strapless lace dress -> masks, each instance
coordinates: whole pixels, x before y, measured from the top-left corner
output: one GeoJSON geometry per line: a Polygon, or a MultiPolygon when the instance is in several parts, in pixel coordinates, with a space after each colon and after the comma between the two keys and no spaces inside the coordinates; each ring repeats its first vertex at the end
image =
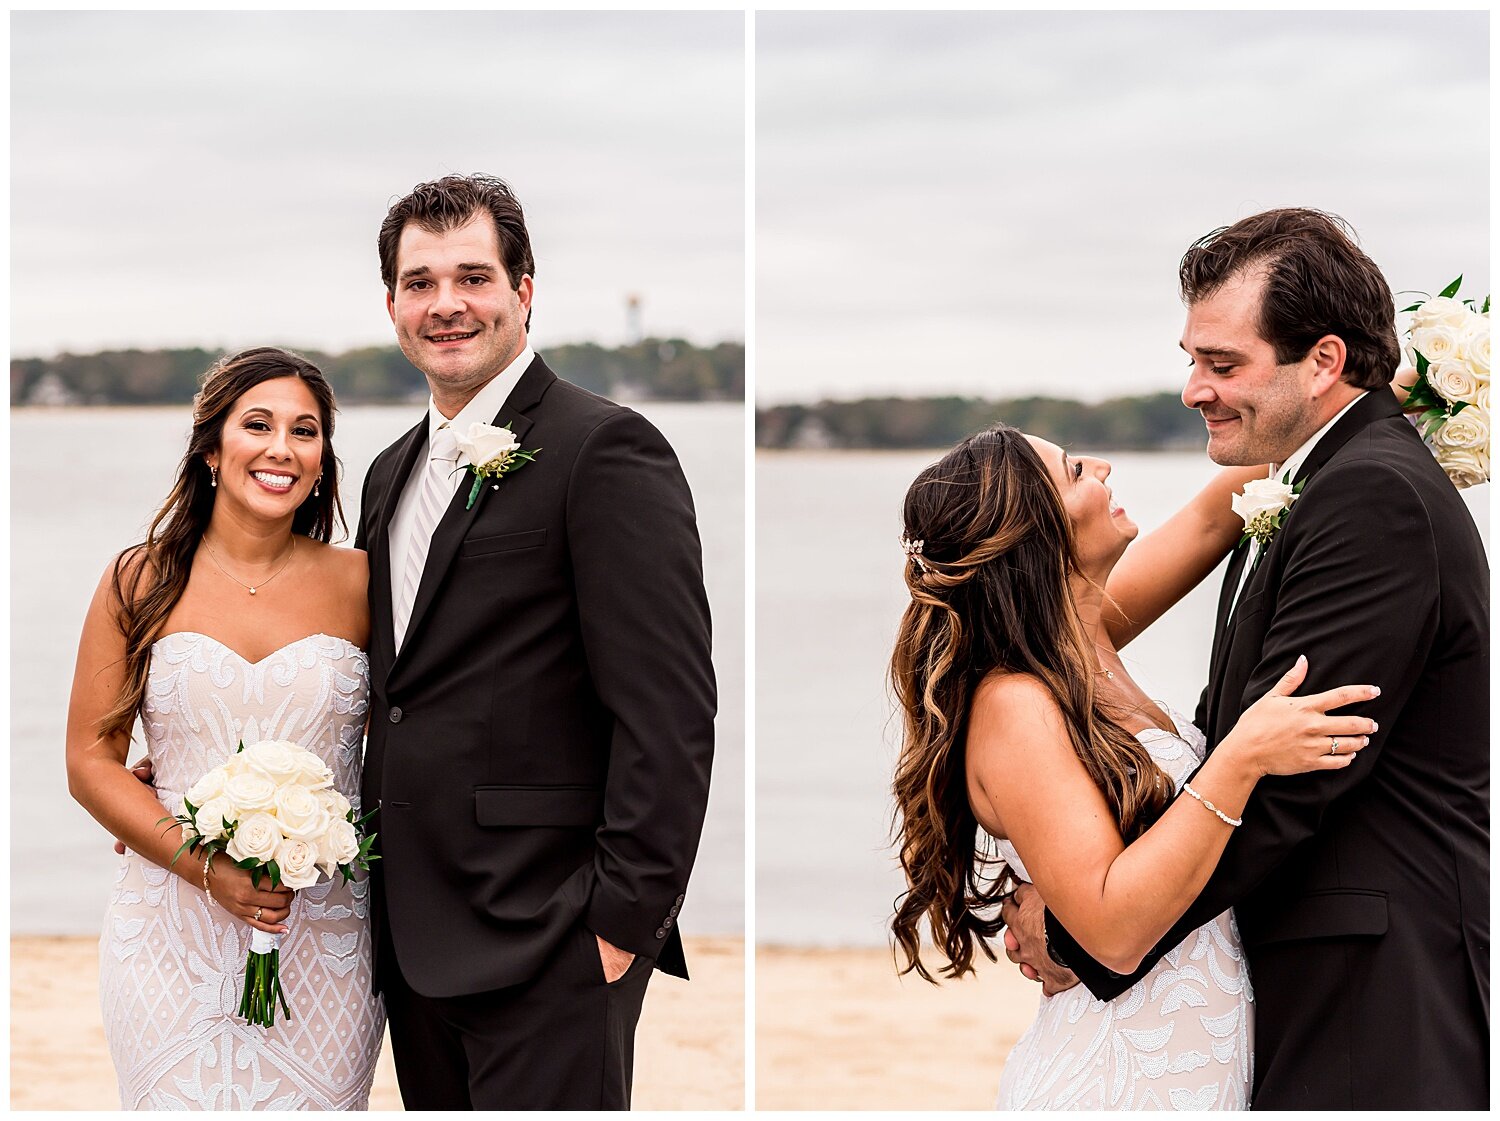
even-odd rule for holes
{"type": "MultiPolygon", "coordinates": [[[[1111,1001],[1099,1001],[1081,984],[1054,997],[1042,997],[1037,1017],[1013,1049],[1002,1072],[997,1108],[1007,1110],[1246,1110],[1252,1074],[1253,998],[1248,971],[1232,911],[1227,911],[1186,938],[1134,986],[1111,1001]]],[[[1179,735],[1152,728],[1137,735],[1159,766],[1180,787],[1205,756],[1205,736],[1176,712],[1170,713],[1179,735]]],[[[999,851],[1020,878],[1030,880],[1013,846],[1001,841],[999,851]]]]}
{"type": "MultiPolygon", "coordinates": [[[[349,1110],[366,1108],[384,1025],[383,1007],[372,991],[368,881],[326,881],[296,893],[280,950],[280,972],[291,1013],[269,1029],[246,1024],[238,1015],[251,928],[210,901],[201,889],[131,852],[121,859],[100,942],[100,990],[104,1025],[124,1109],[287,1110],[349,1110]]],[[[184,791],[243,743],[273,738],[296,742],[320,755],[333,771],[336,785],[357,807],[363,734],[368,703],[368,661],[364,652],[345,639],[313,634],[252,664],[207,635],[183,631],[163,637],[153,648],[143,712],[144,732],[164,813],[178,813],[184,791]]]]}

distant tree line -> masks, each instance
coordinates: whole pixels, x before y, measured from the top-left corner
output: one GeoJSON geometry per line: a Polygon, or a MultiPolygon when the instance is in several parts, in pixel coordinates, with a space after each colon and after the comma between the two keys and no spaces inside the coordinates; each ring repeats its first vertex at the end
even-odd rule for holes
{"type": "Polygon", "coordinates": [[[1042,396],[995,400],[963,397],[873,398],[851,401],[825,401],[812,405],[783,405],[757,409],[757,446],[767,448],[894,449],[948,447],[1000,420],[1057,443],[1085,449],[1142,450],[1201,447],[1205,439],[1204,423],[1196,412],[1185,408],[1177,394],[1165,393],[1117,398],[1094,404],[1042,396]]]}
{"type": "MultiPolygon", "coordinates": [[[[705,349],[679,339],[648,339],[628,346],[608,348],[588,343],[545,347],[547,364],[559,375],[590,390],[611,397],[686,401],[743,400],[745,389],[744,345],[727,341],[705,349]]],[[[162,350],[127,350],[11,360],[11,405],[39,404],[140,405],[189,403],[196,392],[203,372],[225,352],[197,348],[162,350]]],[[[394,403],[426,398],[428,391],[423,377],[396,346],[359,348],[335,355],[293,347],[323,370],[342,404],[394,403]]]]}

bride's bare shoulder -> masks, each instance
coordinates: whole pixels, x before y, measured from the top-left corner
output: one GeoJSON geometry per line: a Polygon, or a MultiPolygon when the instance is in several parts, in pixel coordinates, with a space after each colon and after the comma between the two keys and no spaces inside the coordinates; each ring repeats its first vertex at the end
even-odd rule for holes
{"type": "Polygon", "coordinates": [[[982,679],[976,688],[970,707],[967,743],[968,753],[982,771],[988,762],[1005,766],[1021,757],[1033,757],[1039,749],[1052,744],[1071,754],[1071,743],[1061,708],[1049,687],[1033,674],[993,671],[982,679]]]}
{"type": "Polygon", "coordinates": [[[1058,712],[1057,703],[1052,693],[1042,680],[1032,674],[994,670],[985,676],[976,687],[971,706],[971,722],[977,717],[983,718],[1022,719],[1041,718],[1058,712]]]}
{"type": "Polygon", "coordinates": [[[357,585],[361,591],[368,584],[368,554],[363,550],[350,547],[317,542],[311,542],[315,562],[327,577],[342,584],[357,585]]]}

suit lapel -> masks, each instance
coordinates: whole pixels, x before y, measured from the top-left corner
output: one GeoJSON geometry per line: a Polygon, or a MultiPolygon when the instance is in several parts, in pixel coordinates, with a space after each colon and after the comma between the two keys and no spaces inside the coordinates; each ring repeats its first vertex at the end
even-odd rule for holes
{"type": "MultiPolygon", "coordinates": [[[[489,482],[483,485],[472,507],[466,508],[473,478],[465,471],[457,491],[435,529],[403,643],[392,667],[392,675],[409,660],[408,654],[414,647],[425,617],[462,543],[486,501],[489,482]]],[[[509,425],[519,441],[523,440],[533,423],[527,412],[539,402],[555,378],[538,355],[528,367],[491,423],[500,426],[509,425]]],[[[393,626],[388,605],[385,612],[388,628],[393,626]]],[[[389,606],[389,586],[385,600],[389,606]]]]}
{"type": "Polygon", "coordinates": [[[377,504],[370,517],[369,564],[371,577],[372,647],[385,653],[384,664],[390,665],[394,659],[393,607],[391,586],[392,566],[390,555],[390,526],[404,486],[418,457],[426,446],[428,419],[424,412],[423,419],[398,442],[389,475],[381,494],[370,497],[377,504]]]}
{"type": "Polygon", "coordinates": [[[1222,681],[1222,666],[1228,643],[1228,638],[1233,629],[1231,611],[1242,574],[1250,552],[1250,541],[1245,541],[1238,545],[1232,553],[1221,589],[1211,650],[1209,673],[1210,687],[1209,691],[1210,713],[1216,706],[1218,691],[1217,687],[1222,681]]]}
{"type": "MultiPolygon", "coordinates": [[[[1221,594],[1211,655],[1209,696],[1210,736],[1217,704],[1223,693],[1227,659],[1232,645],[1238,619],[1236,598],[1242,602],[1251,595],[1262,563],[1278,542],[1274,539],[1270,545],[1260,550],[1237,598],[1235,593],[1251,550],[1251,543],[1247,541],[1237,547],[1232,557],[1221,594]]],[[[1367,393],[1316,443],[1292,480],[1294,484],[1307,480],[1324,465],[1358,432],[1372,423],[1391,417],[1401,417],[1401,410],[1390,393],[1381,388],[1367,393]]],[[[1295,515],[1295,503],[1287,519],[1295,515]]]]}

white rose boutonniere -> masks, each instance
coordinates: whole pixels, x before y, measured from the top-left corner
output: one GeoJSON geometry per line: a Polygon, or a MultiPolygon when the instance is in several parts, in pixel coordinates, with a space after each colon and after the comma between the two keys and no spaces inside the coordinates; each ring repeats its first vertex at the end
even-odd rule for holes
{"type": "Polygon", "coordinates": [[[1408,348],[1419,376],[1403,404],[1407,413],[1417,413],[1413,422],[1451,480],[1460,489],[1488,481],[1489,436],[1488,395],[1490,349],[1488,296],[1478,307],[1473,299],[1457,299],[1462,275],[1436,296],[1401,310],[1413,315],[1408,331],[1408,348]]]}
{"type": "Polygon", "coordinates": [[[542,449],[525,450],[520,448],[518,439],[508,426],[496,426],[480,422],[471,424],[466,434],[454,434],[459,450],[469,461],[467,468],[473,479],[465,509],[472,508],[486,479],[495,479],[494,488],[498,490],[498,480],[534,459],[542,449]]]}
{"type": "Polygon", "coordinates": [[[1262,548],[1267,547],[1281,527],[1286,515],[1304,487],[1306,480],[1293,485],[1286,481],[1267,478],[1249,481],[1245,486],[1243,494],[1234,494],[1231,499],[1233,511],[1245,521],[1246,527],[1240,544],[1253,538],[1260,543],[1262,548]]]}

